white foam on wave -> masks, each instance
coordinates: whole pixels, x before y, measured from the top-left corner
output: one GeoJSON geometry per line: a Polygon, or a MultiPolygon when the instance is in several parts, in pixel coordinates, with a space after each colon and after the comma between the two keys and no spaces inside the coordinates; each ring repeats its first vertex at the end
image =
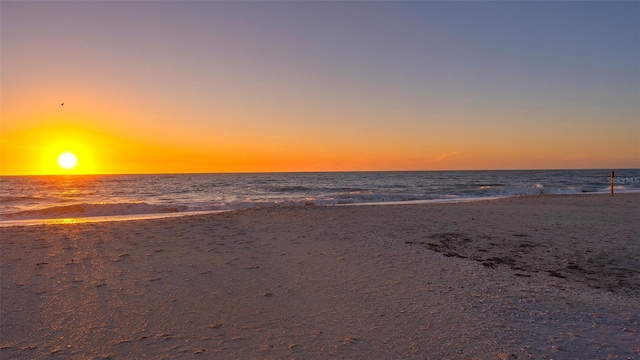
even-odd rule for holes
{"type": "Polygon", "coordinates": [[[395,194],[385,193],[363,192],[351,192],[316,198],[306,198],[306,201],[311,204],[320,206],[333,205],[340,205],[364,203],[377,203],[396,202],[417,201],[431,199],[424,195],[408,194],[395,194]]]}
{"type": "MultiPolygon", "coordinates": [[[[640,189],[623,185],[614,185],[614,193],[636,193],[640,192],[640,189]]],[[[600,189],[599,192],[610,192],[610,186],[608,186],[608,187],[600,189]]]]}
{"type": "Polygon", "coordinates": [[[8,226],[7,224],[16,224],[69,223],[103,221],[116,221],[148,218],[193,215],[245,209],[261,207],[303,205],[304,201],[293,202],[289,201],[239,201],[228,203],[221,202],[205,203],[177,204],[173,205],[150,204],[142,202],[136,203],[87,203],[49,207],[37,209],[17,211],[0,215],[0,226],[8,226]]]}
{"type": "Polygon", "coordinates": [[[504,196],[494,196],[490,197],[489,196],[485,197],[464,197],[450,198],[432,199],[416,200],[400,201],[378,202],[362,203],[340,204],[336,204],[333,206],[366,206],[373,205],[371,206],[388,205],[414,205],[419,204],[442,203],[451,203],[474,202],[479,201],[494,200],[504,198],[504,196]]]}
{"type": "Polygon", "coordinates": [[[47,218],[52,219],[59,218],[82,217],[107,216],[113,216],[143,214],[164,213],[171,213],[184,211],[184,208],[179,206],[172,206],[156,205],[144,203],[124,203],[106,204],[102,203],[94,204],[81,203],[71,205],[55,206],[39,209],[19,211],[0,215],[2,219],[13,220],[47,218]]]}
{"type": "Polygon", "coordinates": [[[581,186],[551,187],[544,186],[543,184],[537,183],[532,186],[483,186],[479,187],[480,193],[487,196],[512,196],[533,195],[556,194],[578,194],[584,192],[581,186]]]}

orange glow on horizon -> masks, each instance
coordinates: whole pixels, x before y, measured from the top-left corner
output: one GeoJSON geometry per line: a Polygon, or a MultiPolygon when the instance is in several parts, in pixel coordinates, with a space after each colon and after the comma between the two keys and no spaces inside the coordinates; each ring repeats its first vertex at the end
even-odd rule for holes
{"type": "Polygon", "coordinates": [[[262,136],[251,134],[243,137],[230,134],[224,136],[193,136],[188,144],[186,136],[170,137],[168,129],[156,129],[154,136],[133,137],[81,126],[41,126],[5,135],[0,144],[2,155],[2,175],[51,175],[173,173],[260,172],[356,171],[452,170],[585,168],[634,167],[632,162],[619,161],[612,165],[608,153],[589,151],[588,147],[574,142],[548,149],[545,144],[522,146],[516,138],[504,138],[499,145],[491,138],[461,137],[454,148],[432,136],[420,141],[407,141],[403,145],[400,139],[379,137],[348,139],[344,136],[309,138],[262,136]],[[65,151],[76,155],[77,165],[63,165],[58,159],[65,151]],[[572,149],[581,147],[585,149],[584,154],[571,154],[572,149]]]}
{"type": "MultiPolygon", "coordinates": [[[[271,118],[259,123],[252,111],[237,112],[221,107],[213,114],[164,114],[164,109],[153,109],[151,100],[141,107],[109,107],[95,97],[100,97],[115,102],[122,100],[99,91],[92,97],[86,93],[65,104],[63,108],[49,96],[42,96],[50,105],[37,103],[32,107],[24,100],[3,108],[2,137],[0,141],[0,175],[44,175],[251,172],[453,170],[632,168],[637,167],[637,156],[627,147],[636,138],[632,132],[617,130],[618,142],[613,142],[600,134],[601,128],[586,126],[574,131],[581,136],[569,139],[561,133],[550,132],[545,129],[516,128],[486,129],[481,125],[460,125],[454,122],[448,127],[435,127],[447,114],[434,113],[432,122],[416,123],[407,131],[397,129],[394,123],[384,124],[387,115],[380,115],[378,126],[363,127],[362,115],[356,113],[325,124],[324,119],[336,118],[334,113],[308,115],[320,126],[313,128],[295,125],[298,114],[287,114],[284,110],[280,115],[286,126],[276,127],[270,125],[271,118]],[[73,169],[62,169],[57,158],[66,151],[73,153],[79,162],[73,169]],[[182,126],[174,122],[186,116],[211,120],[182,126]]],[[[460,118],[474,119],[481,124],[489,120],[480,114],[470,112],[461,114],[460,118]]]]}

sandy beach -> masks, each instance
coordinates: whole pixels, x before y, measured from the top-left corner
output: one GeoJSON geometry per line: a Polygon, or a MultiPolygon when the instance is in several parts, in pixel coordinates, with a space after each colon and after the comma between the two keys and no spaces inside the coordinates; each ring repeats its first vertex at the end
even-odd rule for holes
{"type": "Polygon", "coordinates": [[[1,327],[0,354],[1,359],[79,358],[103,359],[164,358],[247,359],[640,359],[640,194],[532,196],[466,203],[331,207],[306,206],[253,209],[217,214],[148,220],[1,228],[1,327]]]}

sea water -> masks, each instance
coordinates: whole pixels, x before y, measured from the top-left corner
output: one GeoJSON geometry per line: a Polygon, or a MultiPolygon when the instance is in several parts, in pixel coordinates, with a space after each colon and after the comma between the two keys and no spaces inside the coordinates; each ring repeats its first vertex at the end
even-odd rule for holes
{"type": "MultiPolygon", "coordinates": [[[[456,171],[280,173],[202,174],[42,176],[0,176],[0,226],[32,223],[36,220],[90,218],[96,220],[144,218],[195,214],[205,212],[276,206],[317,206],[359,204],[386,204],[408,202],[437,202],[478,200],[521,195],[599,193],[609,192],[610,187],[609,170],[530,170],[526,171],[456,171]]],[[[615,192],[640,192],[640,169],[616,170],[614,180],[615,192]]]]}

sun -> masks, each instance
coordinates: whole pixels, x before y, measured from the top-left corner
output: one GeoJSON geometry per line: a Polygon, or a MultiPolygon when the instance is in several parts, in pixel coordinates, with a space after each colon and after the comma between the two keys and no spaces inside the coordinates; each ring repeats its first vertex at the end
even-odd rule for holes
{"type": "Polygon", "coordinates": [[[71,170],[75,168],[77,166],[78,162],[76,155],[71,152],[67,151],[59,155],[57,161],[59,166],[63,169],[67,170],[71,170]]]}

